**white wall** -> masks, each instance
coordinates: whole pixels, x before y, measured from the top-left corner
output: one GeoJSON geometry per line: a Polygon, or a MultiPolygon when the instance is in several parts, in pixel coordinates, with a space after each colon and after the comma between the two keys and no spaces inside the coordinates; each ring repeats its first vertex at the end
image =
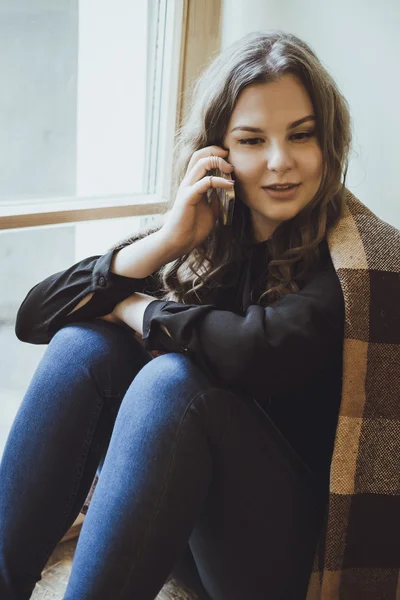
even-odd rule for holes
{"type": "Polygon", "coordinates": [[[265,29],[279,29],[290,32],[301,38],[313,48],[324,65],[336,81],[350,105],[353,122],[353,147],[347,179],[347,188],[382,219],[400,228],[400,193],[397,175],[400,171],[400,83],[399,72],[400,44],[400,2],[396,0],[382,0],[378,3],[364,0],[338,0],[327,2],[315,0],[223,0],[222,43],[223,48],[249,32],[265,29]]]}

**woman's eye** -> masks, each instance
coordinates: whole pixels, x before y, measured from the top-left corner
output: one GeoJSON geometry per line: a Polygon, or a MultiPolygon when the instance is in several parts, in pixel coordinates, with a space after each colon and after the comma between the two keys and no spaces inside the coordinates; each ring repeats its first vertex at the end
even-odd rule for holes
{"type": "MultiPolygon", "coordinates": [[[[247,139],[242,139],[238,140],[240,145],[256,145],[260,142],[264,141],[260,138],[245,138],[247,139]]],[[[300,141],[311,138],[314,134],[315,132],[313,131],[311,132],[303,132],[295,134],[292,135],[291,138],[294,138],[300,141]]]]}
{"type": "Polygon", "coordinates": [[[256,142],[261,141],[263,141],[259,138],[249,138],[245,139],[241,139],[239,140],[239,144],[246,145],[255,145],[256,142]]]}
{"type": "MultiPolygon", "coordinates": [[[[314,132],[303,132],[301,133],[295,134],[291,137],[301,136],[305,136],[307,138],[311,138],[314,134],[314,132]]],[[[304,138],[300,138],[300,140],[306,139],[304,138]]]]}

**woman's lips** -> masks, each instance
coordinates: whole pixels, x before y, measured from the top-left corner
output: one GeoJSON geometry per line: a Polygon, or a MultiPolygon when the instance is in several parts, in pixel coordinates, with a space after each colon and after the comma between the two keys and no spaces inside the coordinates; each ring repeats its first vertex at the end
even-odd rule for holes
{"type": "Polygon", "coordinates": [[[295,197],[301,184],[299,184],[295,186],[286,190],[276,190],[269,188],[262,188],[268,195],[270,197],[273,199],[291,199],[295,197]]]}

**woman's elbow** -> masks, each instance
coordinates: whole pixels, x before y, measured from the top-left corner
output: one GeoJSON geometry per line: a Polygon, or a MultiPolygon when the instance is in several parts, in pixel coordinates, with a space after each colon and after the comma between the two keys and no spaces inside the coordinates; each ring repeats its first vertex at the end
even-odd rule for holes
{"type": "Polygon", "coordinates": [[[52,336],[49,335],[45,327],[34,322],[31,317],[24,311],[18,311],[15,324],[15,334],[19,341],[34,344],[48,344],[52,336]]]}

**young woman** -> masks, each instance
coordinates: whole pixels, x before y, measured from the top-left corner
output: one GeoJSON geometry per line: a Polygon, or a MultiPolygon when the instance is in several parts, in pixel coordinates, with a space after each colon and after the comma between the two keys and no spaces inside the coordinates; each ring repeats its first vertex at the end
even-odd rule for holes
{"type": "Polygon", "coordinates": [[[5,600],[29,598],[51,552],[79,514],[96,473],[101,473],[81,531],[65,600],[153,599],[189,549],[197,571],[191,583],[203,597],[218,600],[305,599],[316,545],[327,505],[329,473],[341,395],[344,310],[342,289],[329,254],[326,235],[342,214],[351,135],[348,105],[310,47],[291,33],[268,31],[248,34],[217,57],[196,84],[191,114],[179,134],[176,191],[169,214],[160,230],[124,240],[103,255],[89,257],[33,287],[17,312],[16,335],[24,342],[48,344],[11,429],[0,469],[0,596],[5,600]],[[224,225],[217,195],[206,198],[209,188],[233,190],[236,196],[232,225],[224,225]],[[208,175],[216,165],[232,180],[208,175]]]}

